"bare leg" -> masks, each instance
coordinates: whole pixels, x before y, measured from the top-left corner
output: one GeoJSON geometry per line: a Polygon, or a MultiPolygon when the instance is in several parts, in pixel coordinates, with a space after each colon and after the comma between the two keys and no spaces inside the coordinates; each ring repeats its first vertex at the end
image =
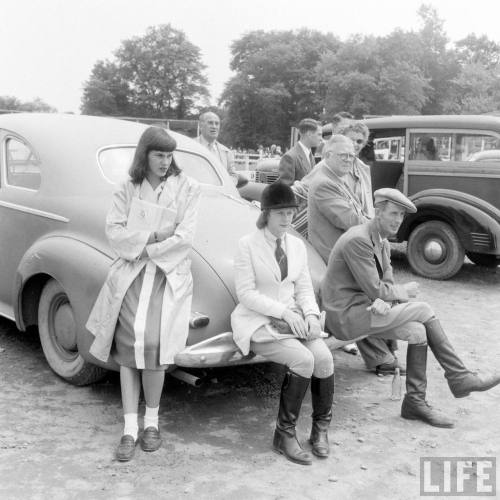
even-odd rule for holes
{"type": "Polygon", "coordinates": [[[159,406],[164,383],[165,371],[163,370],[150,370],[144,369],[142,376],[142,382],[146,404],[147,407],[154,408],[159,406]]]}
{"type": "Polygon", "coordinates": [[[140,391],[140,375],[138,369],[122,366],[120,368],[120,378],[122,398],[123,410],[124,414],[134,413],[138,414],[138,406],[140,391]]]}

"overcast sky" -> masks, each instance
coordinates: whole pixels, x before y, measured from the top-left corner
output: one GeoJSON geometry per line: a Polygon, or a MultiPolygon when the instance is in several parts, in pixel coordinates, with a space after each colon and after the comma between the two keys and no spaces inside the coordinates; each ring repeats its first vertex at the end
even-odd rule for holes
{"type": "MultiPolygon", "coordinates": [[[[0,0],[0,52],[1,56],[0,95],[12,95],[24,101],[39,97],[62,112],[68,111],[79,112],[82,88],[97,60],[110,58],[123,39],[143,35],[149,26],[167,23],[185,32],[189,40],[200,48],[207,71],[213,103],[217,99],[229,77],[230,43],[246,32],[257,29],[270,30],[308,28],[333,33],[343,39],[354,33],[385,35],[399,27],[405,30],[419,29],[416,11],[423,2],[419,0],[361,0],[339,2],[334,0],[299,1],[289,0],[220,0],[212,2],[197,0],[0,0]]],[[[500,43],[500,0],[478,0],[464,2],[459,0],[428,0],[438,11],[439,16],[445,21],[445,30],[453,42],[471,33],[483,34],[500,43]]]]}

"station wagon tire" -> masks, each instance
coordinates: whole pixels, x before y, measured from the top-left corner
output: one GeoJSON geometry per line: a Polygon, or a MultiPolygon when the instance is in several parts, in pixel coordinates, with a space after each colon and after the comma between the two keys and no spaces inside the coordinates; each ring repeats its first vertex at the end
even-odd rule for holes
{"type": "Polygon", "coordinates": [[[38,330],[43,351],[48,364],[55,373],[67,381],[75,385],[86,385],[97,381],[103,377],[106,372],[105,370],[84,360],[78,351],[76,340],[76,323],[72,307],[67,295],[62,286],[55,279],[50,279],[44,287],[40,297],[38,313],[38,330]]]}
{"type": "Polygon", "coordinates": [[[478,253],[474,252],[467,252],[466,254],[469,259],[476,265],[489,268],[494,268],[500,265],[500,261],[495,255],[478,253]]]}
{"type": "Polygon", "coordinates": [[[441,280],[448,279],[455,275],[463,265],[465,252],[456,233],[449,224],[440,221],[429,221],[421,224],[414,229],[410,235],[407,248],[407,257],[411,267],[415,273],[428,278],[441,280]]]}

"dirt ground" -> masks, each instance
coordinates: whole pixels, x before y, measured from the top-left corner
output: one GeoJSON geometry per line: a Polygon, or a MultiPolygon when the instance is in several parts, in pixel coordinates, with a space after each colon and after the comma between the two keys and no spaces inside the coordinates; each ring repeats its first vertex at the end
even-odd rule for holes
{"type": "MultiPolygon", "coordinates": [[[[500,388],[463,399],[454,399],[448,391],[441,369],[430,354],[428,369],[430,402],[457,420],[456,429],[440,429],[399,417],[400,402],[390,400],[392,377],[379,377],[365,370],[361,357],[335,351],[336,383],[334,414],[330,435],[332,447],[330,459],[315,459],[311,467],[292,464],[270,450],[282,373],[278,366],[264,365],[209,372],[212,381],[198,389],[172,379],[167,380],[161,404],[160,421],[164,444],[158,452],[147,454],[137,448],[136,455],[129,464],[114,461],[114,450],[120,436],[122,425],[119,384],[116,373],[94,386],[80,388],[69,385],[53,374],[47,366],[37,338],[32,334],[19,334],[11,322],[0,319],[0,499],[235,499],[410,499],[419,498],[419,458],[427,456],[495,456],[499,459],[500,388]]],[[[452,281],[438,282],[415,277],[409,273],[404,259],[395,260],[397,280],[416,280],[422,285],[420,298],[432,304],[457,349],[471,369],[485,372],[500,366],[500,268],[487,270],[468,263],[452,281]]],[[[309,394],[304,403],[298,431],[301,440],[305,442],[310,426],[311,403],[309,394]]],[[[404,359],[404,344],[399,355],[404,359]]]]}

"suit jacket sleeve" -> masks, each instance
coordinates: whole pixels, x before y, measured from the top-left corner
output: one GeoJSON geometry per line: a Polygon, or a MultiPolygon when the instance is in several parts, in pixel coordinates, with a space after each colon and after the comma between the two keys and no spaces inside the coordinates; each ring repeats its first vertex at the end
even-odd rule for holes
{"type": "Polygon", "coordinates": [[[125,181],[118,186],[113,195],[111,207],[107,215],[106,222],[105,232],[111,247],[123,260],[133,261],[139,258],[146,245],[150,234],[150,230],[131,230],[127,228],[128,215],[133,193],[133,187],[130,181],[125,181]]]}
{"type": "Polygon", "coordinates": [[[363,292],[373,301],[378,298],[387,301],[399,300],[404,301],[408,301],[408,295],[404,287],[385,280],[381,280],[376,267],[374,250],[371,242],[363,238],[354,238],[346,242],[343,251],[343,256],[346,263],[356,282],[363,292]]]}
{"type": "Polygon", "coordinates": [[[196,226],[196,222],[201,191],[198,183],[186,179],[182,190],[185,197],[185,202],[181,210],[179,221],[174,231],[173,235],[160,242],[147,245],[147,251],[150,258],[167,274],[173,270],[178,265],[187,258],[192,246],[196,226]]]}
{"type": "Polygon", "coordinates": [[[332,225],[343,231],[367,221],[368,219],[354,209],[352,203],[341,191],[341,187],[328,182],[317,183],[317,187],[313,195],[313,198],[319,210],[329,221],[332,225]]]}
{"type": "Polygon", "coordinates": [[[300,307],[305,317],[310,314],[319,316],[320,312],[316,300],[308,266],[307,257],[307,253],[304,245],[300,242],[302,247],[301,258],[301,270],[299,275],[295,282],[295,301],[300,307]]]}
{"type": "Polygon", "coordinates": [[[247,240],[244,238],[239,242],[238,251],[235,260],[235,278],[236,292],[239,302],[249,309],[267,316],[281,318],[283,313],[287,309],[285,305],[261,293],[257,288],[250,247],[247,240]]]}
{"type": "Polygon", "coordinates": [[[279,175],[278,180],[283,182],[288,185],[291,186],[295,180],[295,162],[292,156],[288,153],[287,153],[281,157],[279,164],[279,170],[278,168],[279,175]]]}

